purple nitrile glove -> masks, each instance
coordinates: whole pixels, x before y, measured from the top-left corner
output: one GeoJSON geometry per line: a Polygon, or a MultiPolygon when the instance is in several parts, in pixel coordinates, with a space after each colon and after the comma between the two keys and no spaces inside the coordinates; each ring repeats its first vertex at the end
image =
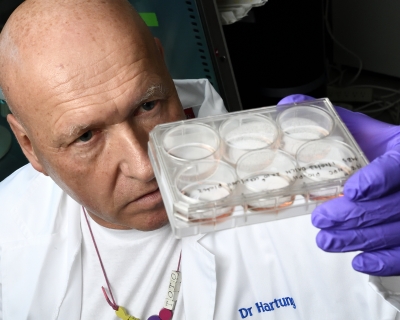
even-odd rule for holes
{"type": "MultiPolygon", "coordinates": [[[[332,252],[363,251],[353,259],[353,268],[358,271],[373,275],[383,276],[400,275],[400,126],[391,125],[372,119],[365,115],[353,112],[337,107],[336,110],[368,158],[372,162],[349,178],[344,188],[344,196],[324,203],[317,207],[312,214],[312,221],[315,226],[322,229],[317,236],[317,245],[325,251],[332,252]]],[[[279,104],[298,102],[313,99],[306,96],[296,95],[284,98],[279,104]]]]}

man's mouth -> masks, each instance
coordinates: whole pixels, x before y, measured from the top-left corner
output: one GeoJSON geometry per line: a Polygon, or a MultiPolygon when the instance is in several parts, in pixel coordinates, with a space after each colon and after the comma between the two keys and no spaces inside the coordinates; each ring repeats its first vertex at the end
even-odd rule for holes
{"type": "Polygon", "coordinates": [[[145,194],[134,200],[135,203],[146,206],[152,206],[156,205],[162,201],[161,192],[160,194],[159,188],[156,188],[156,189],[145,194]]]}

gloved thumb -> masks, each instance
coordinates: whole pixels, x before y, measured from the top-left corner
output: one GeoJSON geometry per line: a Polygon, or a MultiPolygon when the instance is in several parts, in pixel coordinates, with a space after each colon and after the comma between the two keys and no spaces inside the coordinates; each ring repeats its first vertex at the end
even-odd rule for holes
{"type": "Polygon", "coordinates": [[[371,200],[380,198],[384,196],[400,190],[400,181],[398,173],[400,169],[400,151],[396,148],[375,159],[372,163],[356,172],[349,178],[344,187],[344,195],[348,198],[354,201],[371,200]]]}
{"type": "Polygon", "coordinates": [[[296,103],[300,103],[306,101],[315,100],[315,98],[306,95],[298,94],[293,94],[295,95],[290,95],[285,97],[279,101],[277,105],[290,104],[296,103]]]}
{"type": "Polygon", "coordinates": [[[400,126],[394,125],[379,121],[363,114],[355,112],[339,107],[334,107],[345,124],[369,160],[372,161],[379,156],[392,149],[397,145],[400,145],[400,126]]]}

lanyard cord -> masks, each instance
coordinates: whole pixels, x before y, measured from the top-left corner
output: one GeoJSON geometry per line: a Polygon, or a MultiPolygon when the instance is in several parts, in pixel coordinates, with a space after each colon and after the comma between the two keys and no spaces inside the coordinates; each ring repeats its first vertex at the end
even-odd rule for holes
{"type": "Polygon", "coordinates": [[[117,311],[119,307],[116,303],[113,296],[109,281],[102,261],[93,233],[88,219],[86,211],[84,207],[82,207],[84,212],[85,218],[92,238],[97,255],[100,262],[100,263],[104,277],[106,281],[107,286],[111,296],[112,302],[110,300],[104,287],[102,285],[102,290],[105,297],[108,303],[113,309],[117,311]]]}
{"type": "MultiPolygon", "coordinates": [[[[116,311],[120,308],[119,307],[116,303],[113,296],[109,281],[102,261],[92,230],[92,229],[89,222],[85,208],[82,206],[84,214],[94,245],[102,270],[108,288],[112,301],[110,300],[104,287],[103,286],[101,287],[106,300],[109,305],[116,311]]],[[[180,271],[180,267],[182,251],[180,253],[177,270],[178,272],[180,271]]]]}

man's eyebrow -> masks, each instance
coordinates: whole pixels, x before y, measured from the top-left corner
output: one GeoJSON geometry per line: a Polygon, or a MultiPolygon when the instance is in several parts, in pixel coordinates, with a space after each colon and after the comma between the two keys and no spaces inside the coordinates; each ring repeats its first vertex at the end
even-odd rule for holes
{"type": "Polygon", "coordinates": [[[90,126],[87,124],[77,124],[79,125],[74,124],[74,125],[69,126],[65,132],[61,133],[57,139],[57,141],[63,141],[64,139],[68,139],[72,137],[76,136],[85,131],[90,126]]]}
{"type": "Polygon", "coordinates": [[[77,125],[71,125],[69,128],[68,132],[68,136],[71,136],[69,137],[76,135],[81,132],[86,130],[89,126],[88,124],[81,124],[77,125]]]}
{"type": "Polygon", "coordinates": [[[136,104],[139,105],[141,104],[152,97],[163,97],[167,95],[168,95],[168,90],[164,85],[160,84],[154,84],[156,85],[151,85],[146,91],[144,95],[139,98],[136,104]]]}

